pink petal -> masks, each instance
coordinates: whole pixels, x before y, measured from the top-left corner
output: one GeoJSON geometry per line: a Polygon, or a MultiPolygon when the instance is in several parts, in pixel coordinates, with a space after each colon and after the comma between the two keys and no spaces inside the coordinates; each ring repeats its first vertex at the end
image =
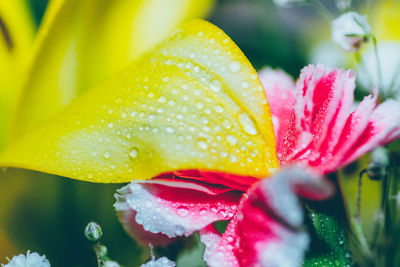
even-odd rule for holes
{"type": "Polygon", "coordinates": [[[283,141],[288,128],[291,115],[295,101],[295,97],[294,90],[295,86],[292,78],[284,72],[280,70],[274,70],[269,68],[265,68],[259,72],[259,76],[260,80],[264,87],[268,100],[271,112],[277,143],[277,151],[282,151],[283,141]]]}
{"type": "Polygon", "coordinates": [[[278,153],[281,163],[285,164],[289,162],[298,161],[311,161],[320,158],[322,153],[327,146],[335,145],[338,140],[346,119],[351,110],[353,99],[353,93],[355,86],[355,77],[353,72],[336,69],[332,70],[320,65],[314,66],[310,65],[302,70],[300,77],[296,84],[296,100],[287,132],[284,141],[284,147],[278,153]]]}
{"type": "Polygon", "coordinates": [[[215,185],[222,185],[232,189],[243,191],[247,191],[258,179],[250,176],[243,176],[213,171],[189,170],[183,170],[181,171],[177,171],[173,173],[170,177],[177,176],[183,178],[197,181],[215,185]]]}
{"type": "Polygon", "coordinates": [[[169,180],[163,179],[161,180],[141,181],[143,182],[134,181],[119,190],[119,194],[116,194],[117,201],[115,207],[119,214],[120,219],[128,233],[139,239],[144,243],[148,242],[153,244],[157,243],[158,235],[153,234],[161,234],[165,237],[173,238],[182,235],[187,236],[200,229],[216,221],[230,219],[236,211],[241,192],[229,189],[225,187],[212,185],[194,181],[188,181],[180,179],[173,179],[169,180]],[[142,226],[145,231],[152,233],[149,236],[142,233],[142,226]]]}
{"type": "MultiPolygon", "coordinates": [[[[321,173],[328,173],[355,160],[363,154],[381,145],[386,144],[400,137],[400,103],[393,100],[388,101],[376,107],[377,96],[367,96],[352,112],[353,100],[353,94],[355,86],[355,77],[352,71],[345,71],[341,69],[330,69],[321,65],[314,66],[310,65],[302,70],[300,77],[296,84],[296,99],[287,128],[283,129],[285,136],[278,134],[278,141],[277,153],[281,164],[285,165],[296,162],[313,168],[321,173]]],[[[283,105],[283,101],[273,100],[279,97],[272,96],[272,101],[283,105]]],[[[285,95],[287,90],[277,87],[285,95]]],[[[283,111],[285,119],[288,111],[283,111]]]]}
{"type": "Polygon", "coordinates": [[[387,144],[400,137],[400,102],[393,100],[388,100],[374,109],[368,118],[368,122],[362,133],[357,135],[350,131],[342,133],[346,135],[346,133],[352,137],[352,142],[349,142],[351,145],[346,151],[342,158],[341,165],[347,164],[361,156],[363,154],[379,146],[387,144]]]}
{"type": "Polygon", "coordinates": [[[206,246],[204,258],[209,266],[302,266],[304,254],[308,247],[309,237],[303,229],[303,216],[302,209],[296,194],[300,191],[304,197],[325,198],[333,194],[333,185],[312,173],[294,168],[282,171],[273,177],[259,182],[242,198],[237,212],[222,235],[217,232],[213,226],[209,226],[200,231],[200,239],[206,246]]]}

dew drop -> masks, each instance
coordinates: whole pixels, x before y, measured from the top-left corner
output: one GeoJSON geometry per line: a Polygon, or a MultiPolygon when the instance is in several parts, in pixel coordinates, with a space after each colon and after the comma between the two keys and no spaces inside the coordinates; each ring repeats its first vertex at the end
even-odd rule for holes
{"type": "Polygon", "coordinates": [[[222,123],[223,125],[226,129],[230,129],[232,126],[231,122],[229,120],[225,119],[222,123]]]}
{"type": "Polygon", "coordinates": [[[172,134],[174,131],[175,130],[171,127],[167,127],[166,130],[166,132],[172,134]]]}
{"type": "Polygon", "coordinates": [[[228,153],[223,151],[222,152],[221,150],[220,155],[222,158],[226,158],[228,155],[228,153]]]}
{"type": "Polygon", "coordinates": [[[235,136],[231,135],[226,135],[226,139],[230,144],[235,145],[237,144],[237,138],[235,136]]]}
{"type": "Polygon", "coordinates": [[[242,127],[245,132],[250,135],[257,135],[258,133],[258,131],[255,125],[248,115],[245,113],[241,113],[238,115],[238,119],[239,123],[242,127]]]}
{"type": "Polygon", "coordinates": [[[166,102],[166,98],[163,96],[162,96],[157,100],[161,103],[165,103],[166,102]]]}
{"type": "Polygon", "coordinates": [[[236,73],[234,72],[239,72],[241,69],[241,63],[239,61],[233,60],[235,61],[230,62],[229,67],[230,71],[236,73]]]}
{"type": "Polygon", "coordinates": [[[222,106],[218,105],[217,106],[216,105],[214,109],[217,113],[221,113],[225,110],[224,109],[222,106]]]}
{"type": "Polygon", "coordinates": [[[220,215],[220,216],[225,218],[227,215],[227,213],[225,209],[222,209],[218,211],[218,215],[220,215]]]}
{"type": "Polygon", "coordinates": [[[205,105],[201,102],[197,102],[196,105],[197,109],[202,109],[204,106],[205,105]]]}
{"type": "Polygon", "coordinates": [[[200,119],[201,122],[205,124],[206,124],[210,121],[206,118],[208,117],[202,116],[200,119]]]}
{"type": "Polygon", "coordinates": [[[207,149],[208,147],[207,143],[203,140],[199,140],[198,143],[199,147],[203,149],[207,149]]]}
{"type": "Polygon", "coordinates": [[[206,209],[202,208],[199,213],[201,214],[199,215],[205,215],[207,213],[206,209]]]}
{"type": "Polygon", "coordinates": [[[154,121],[156,118],[157,117],[153,114],[149,116],[148,119],[150,121],[154,121]]]}
{"type": "Polygon", "coordinates": [[[130,152],[129,153],[129,157],[134,158],[136,158],[138,155],[138,149],[136,148],[132,148],[130,152]]]}
{"type": "Polygon", "coordinates": [[[222,86],[221,82],[217,79],[213,79],[210,83],[210,89],[215,92],[220,92],[222,88],[222,86]]]}
{"type": "Polygon", "coordinates": [[[189,209],[187,207],[183,206],[179,206],[177,210],[178,215],[182,216],[180,217],[185,217],[189,215],[189,209]]]}
{"type": "Polygon", "coordinates": [[[110,152],[105,152],[103,155],[105,159],[107,159],[111,157],[111,156],[110,152]]]}

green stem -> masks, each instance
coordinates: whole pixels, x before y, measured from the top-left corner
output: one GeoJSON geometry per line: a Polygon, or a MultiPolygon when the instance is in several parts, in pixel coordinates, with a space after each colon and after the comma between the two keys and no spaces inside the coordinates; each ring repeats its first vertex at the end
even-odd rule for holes
{"type": "Polygon", "coordinates": [[[363,232],[362,228],[362,224],[360,219],[354,218],[350,220],[352,221],[351,222],[353,231],[353,233],[357,240],[359,245],[359,250],[362,254],[364,258],[368,259],[368,261],[371,261],[373,259],[373,255],[370,249],[367,241],[363,232]]]}
{"type": "Polygon", "coordinates": [[[371,37],[373,41],[374,50],[375,58],[377,66],[378,72],[378,84],[376,85],[381,91],[383,88],[383,84],[382,71],[381,64],[379,58],[378,52],[377,43],[376,37],[372,35],[372,37],[371,37]]]}
{"type": "Polygon", "coordinates": [[[356,210],[355,219],[359,221],[361,221],[361,196],[362,180],[363,176],[367,171],[367,169],[365,169],[360,172],[358,182],[357,195],[356,206],[356,210]]]}

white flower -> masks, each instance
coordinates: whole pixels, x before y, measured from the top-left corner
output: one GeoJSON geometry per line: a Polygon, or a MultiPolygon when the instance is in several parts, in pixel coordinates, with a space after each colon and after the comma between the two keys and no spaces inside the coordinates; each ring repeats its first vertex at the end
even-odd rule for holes
{"type": "Polygon", "coordinates": [[[334,42],[347,51],[355,51],[359,49],[362,43],[364,43],[368,34],[370,34],[370,27],[367,21],[366,16],[360,15],[355,12],[347,12],[339,17],[332,21],[332,38],[334,42]]]}
{"type": "Polygon", "coordinates": [[[22,254],[15,256],[10,260],[8,264],[2,264],[3,267],[49,267],[51,266],[49,261],[47,260],[45,256],[41,256],[37,253],[36,252],[30,253],[30,251],[28,251],[26,255],[22,254]]]}
{"type": "Polygon", "coordinates": [[[174,267],[176,266],[175,262],[171,261],[167,258],[166,257],[162,257],[156,260],[150,260],[150,261],[146,263],[141,265],[141,267],[174,267]]]}
{"type": "Polygon", "coordinates": [[[372,48],[363,53],[362,58],[363,64],[358,67],[357,72],[357,76],[362,88],[369,91],[374,85],[380,85],[380,91],[385,98],[388,97],[400,99],[400,42],[388,41],[380,41],[377,46],[380,65],[377,64],[374,49],[372,48]],[[379,81],[378,66],[381,67],[382,81],[379,81]]]}

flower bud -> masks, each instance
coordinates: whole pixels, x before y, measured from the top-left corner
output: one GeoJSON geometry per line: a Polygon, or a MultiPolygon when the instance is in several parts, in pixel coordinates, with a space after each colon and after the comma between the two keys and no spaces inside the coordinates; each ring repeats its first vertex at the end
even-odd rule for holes
{"type": "Polygon", "coordinates": [[[370,179],[375,180],[381,180],[386,174],[386,168],[389,164],[389,158],[388,154],[387,149],[383,147],[379,147],[372,152],[371,157],[371,161],[368,166],[367,170],[367,174],[370,179]]]}
{"type": "Polygon", "coordinates": [[[371,31],[366,16],[360,15],[355,12],[347,12],[339,17],[332,21],[332,40],[336,43],[342,48],[347,51],[353,52],[358,50],[361,46],[361,45],[367,41],[371,31]]]}
{"type": "Polygon", "coordinates": [[[162,257],[156,260],[150,260],[150,261],[146,263],[141,265],[140,267],[174,267],[176,266],[175,262],[174,262],[170,260],[166,257],[162,257]]]}
{"type": "Polygon", "coordinates": [[[2,263],[1,266],[6,267],[20,267],[25,266],[46,267],[50,267],[50,263],[46,258],[45,256],[42,256],[35,252],[32,253],[31,254],[29,250],[26,255],[22,254],[15,256],[10,260],[8,264],[3,265],[2,263]]]}
{"type": "Polygon", "coordinates": [[[95,222],[90,222],[86,227],[84,233],[87,239],[94,242],[99,240],[102,236],[102,230],[100,226],[100,225],[95,222]]]}

